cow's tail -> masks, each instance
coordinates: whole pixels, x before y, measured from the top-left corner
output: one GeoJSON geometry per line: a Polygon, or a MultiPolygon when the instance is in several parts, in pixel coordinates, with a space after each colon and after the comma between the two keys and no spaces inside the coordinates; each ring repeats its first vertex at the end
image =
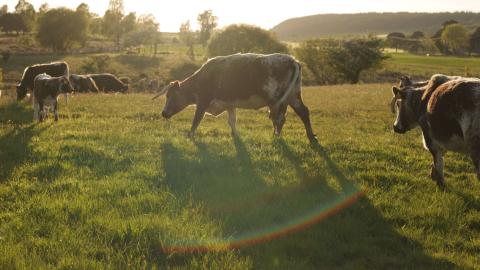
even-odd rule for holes
{"type": "Polygon", "coordinates": [[[277,108],[283,104],[285,103],[292,93],[293,92],[295,91],[297,86],[301,84],[301,73],[302,69],[300,64],[296,61],[294,59],[294,70],[290,83],[288,87],[283,95],[276,104],[277,108]]]}

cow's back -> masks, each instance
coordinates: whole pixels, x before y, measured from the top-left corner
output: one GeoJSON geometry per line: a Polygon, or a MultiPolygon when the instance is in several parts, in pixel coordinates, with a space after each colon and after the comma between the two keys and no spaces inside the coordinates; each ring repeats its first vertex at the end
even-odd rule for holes
{"type": "Polygon", "coordinates": [[[33,65],[26,68],[23,75],[22,80],[20,84],[24,86],[29,88],[33,88],[33,83],[35,78],[40,74],[44,73],[53,77],[69,76],[69,68],[67,63],[63,62],[57,62],[55,63],[43,64],[33,65]]]}
{"type": "Polygon", "coordinates": [[[243,100],[247,100],[253,96],[260,96],[266,100],[274,98],[274,95],[282,96],[282,93],[271,93],[269,88],[274,89],[276,84],[286,87],[291,82],[297,63],[291,56],[280,54],[264,55],[254,54],[238,54],[234,55],[218,57],[211,59],[199,70],[197,75],[201,84],[206,84],[201,87],[211,94],[214,99],[226,101],[243,100]]]}
{"type": "Polygon", "coordinates": [[[127,86],[121,82],[118,78],[111,74],[106,73],[104,74],[91,74],[89,75],[93,80],[99,89],[105,91],[122,91],[126,90],[127,86]]]}

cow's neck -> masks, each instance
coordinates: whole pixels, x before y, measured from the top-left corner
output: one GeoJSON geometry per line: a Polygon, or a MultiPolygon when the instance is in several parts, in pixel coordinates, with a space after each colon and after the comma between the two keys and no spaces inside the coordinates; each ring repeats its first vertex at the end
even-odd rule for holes
{"type": "Polygon", "coordinates": [[[427,108],[429,97],[428,98],[424,98],[425,89],[421,89],[421,90],[414,91],[413,94],[412,100],[414,100],[414,104],[412,104],[414,109],[414,112],[418,121],[419,120],[426,114],[427,108]]]}
{"type": "Polygon", "coordinates": [[[180,88],[181,90],[185,95],[189,104],[190,105],[194,104],[198,101],[196,101],[197,91],[198,91],[196,86],[192,80],[186,79],[180,83],[180,88]]]}

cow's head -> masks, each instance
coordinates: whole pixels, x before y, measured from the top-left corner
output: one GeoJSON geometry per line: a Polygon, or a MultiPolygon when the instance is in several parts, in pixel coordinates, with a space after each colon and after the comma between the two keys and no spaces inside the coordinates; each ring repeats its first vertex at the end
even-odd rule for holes
{"type": "Polygon", "coordinates": [[[413,85],[413,83],[410,77],[408,76],[402,76],[400,79],[399,88],[403,88],[408,87],[413,85]]]}
{"type": "Polygon", "coordinates": [[[400,88],[394,86],[392,90],[393,94],[391,105],[391,112],[397,115],[393,128],[396,133],[404,134],[408,131],[414,129],[418,124],[418,117],[416,113],[421,97],[420,92],[414,88],[410,87],[400,88]]]}
{"type": "Polygon", "coordinates": [[[192,104],[191,98],[189,98],[189,94],[183,91],[182,91],[179,80],[174,82],[172,82],[158,93],[153,99],[155,99],[166,93],[166,102],[164,108],[162,112],[162,116],[167,119],[171,118],[174,115],[181,111],[189,105],[192,104]]]}
{"type": "Polygon", "coordinates": [[[27,88],[24,86],[20,84],[16,86],[17,101],[19,101],[25,98],[27,94],[27,88]]]}
{"type": "Polygon", "coordinates": [[[60,86],[60,91],[63,93],[70,93],[74,91],[74,89],[71,84],[68,76],[64,76],[60,77],[60,83],[59,88],[60,86]]]}

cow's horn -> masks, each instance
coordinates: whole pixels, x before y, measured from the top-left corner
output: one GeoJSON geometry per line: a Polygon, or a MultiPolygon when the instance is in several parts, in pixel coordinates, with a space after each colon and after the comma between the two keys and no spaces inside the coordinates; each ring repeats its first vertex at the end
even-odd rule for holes
{"type": "Polygon", "coordinates": [[[163,88],[160,92],[158,92],[156,96],[151,99],[154,100],[163,95],[168,91],[169,87],[169,85],[167,85],[167,86],[163,88]]]}

